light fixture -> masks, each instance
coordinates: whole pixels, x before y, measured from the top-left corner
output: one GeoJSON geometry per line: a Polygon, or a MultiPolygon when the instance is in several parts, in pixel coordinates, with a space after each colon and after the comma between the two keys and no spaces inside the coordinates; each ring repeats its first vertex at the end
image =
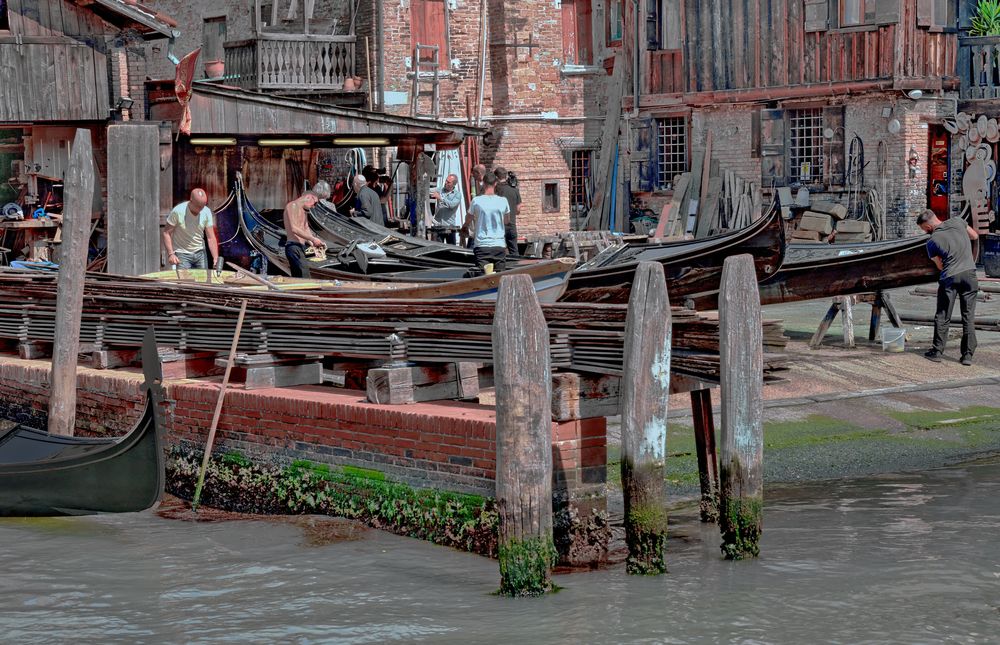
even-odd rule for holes
{"type": "Polygon", "coordinates": [[[892,134],[898,134],[901,129],[901,122],[897,119],[893,118],[888,122],[887,127],[888,132],[892,134]]]}
{"type": "Polygon", "coordinates": [[[389,138],[367,137],[338,137],[333,139],[332,144],[338,146],[384,146],[389,145],[389,138]]]}
{"type": "Polygon", "coordinates": [[[134,99],[127,96],[120,96],[116,102],[115,109],[120,110],[127,110],[131,109],[134,104],[134,99]]]}
{"type": "Polygon", "coordinates": [[[265,138],[257,141],[258,146],[267,147],[298,147],[307,146],[311,143],[309,139],[269,139],[265,138]]]}
{"type": "Polygon", "coordinates": [[[190,141],[191,145],[198,146],[235,146],[237,142],[234,137],[202,137],[198,138],[191,138],[190,141]]]}
{"type": "Polygon", "coordinates": [[[912,100],[919,100],[923,95],[923,91],[919,89],[913,89],[906,92],[906,96],[912,100]]]}

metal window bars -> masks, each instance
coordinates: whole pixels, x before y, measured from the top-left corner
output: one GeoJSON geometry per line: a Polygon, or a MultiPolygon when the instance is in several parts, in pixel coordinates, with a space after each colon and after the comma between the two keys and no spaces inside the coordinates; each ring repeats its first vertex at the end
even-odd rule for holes
{"type": "Polygon", "coordinates": [[[793,184],[817,184],[822,182],[824,161],[823,112],[822,108],[811,108],[809,109],[798,109],[789,111],[790,137],[790,177],[793,184]]]}
{"type": "Polygon", "coordinates": [[[657,145],[656,149],[657,159],[657,187],[662,189],[667,188],[672,188],[675,176],[687,172],[688,168],[687,122],[685,117],[669,117],[656,120],[657,145]]]}

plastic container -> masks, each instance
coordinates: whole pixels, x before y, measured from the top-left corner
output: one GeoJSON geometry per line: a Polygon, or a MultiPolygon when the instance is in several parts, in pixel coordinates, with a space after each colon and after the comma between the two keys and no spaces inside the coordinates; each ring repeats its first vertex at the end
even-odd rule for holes
{"type": "Polygon", "coordinates": [[[907,331],[905,328],[883,327],[880,331],[883,351],[887,352],[900,353],[905,350],[905,342],[907,331]]]}
{"type": "Polygon", "coordinates": [[[1000,276],[1000,234],[984,234],[980,236],[981,244],[981,259],[986,276],[995,278],[1000,276]]]}

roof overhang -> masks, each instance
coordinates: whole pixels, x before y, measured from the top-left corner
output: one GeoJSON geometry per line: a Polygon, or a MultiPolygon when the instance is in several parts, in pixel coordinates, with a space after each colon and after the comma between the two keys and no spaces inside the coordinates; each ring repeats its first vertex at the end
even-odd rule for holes
{"type": "Polygon", "coordinates": [[[222,86],[196,83],[190,103],[192,120],[190,137],[219,136],[235,137],[245,143],[264,137],[297,137],[310,140],[310,145],[331,144],[335,139],[363,138],[385,140],[381,145],[396,145],[408,143],[436,144],[445,147],[457,146],[467,137],[477,137],[487,133],[484,129],[423,118],[408,117],[322,104],[296,99],[279,97],[222,86]]]}
{"type": "Polygon", "coordinates": [[[135,2],[125,2],[121,0],[74,0],[76,4],[88,8],[110,23],[122,28],[132,28],[139,32],[145,40],[153,40],[163,38],[174,38],[179,35],[176,21],[154,9],[135,2]]]}

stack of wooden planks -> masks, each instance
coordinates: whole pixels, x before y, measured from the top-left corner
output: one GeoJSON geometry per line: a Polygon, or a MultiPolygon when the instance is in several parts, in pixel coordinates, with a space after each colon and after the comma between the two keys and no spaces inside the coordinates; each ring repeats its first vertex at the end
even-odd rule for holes
{"type": "Polygon", "coordinates": [[[836,243],[848,243],[867,242],[872,240],[873,234],[872,226],[869,221],[847,219],[848,211],[846,206],[834,202],[814,201],[801,215],[797,224],[797,228],[791,233],[791,240],[795,242],[836,243]]]}
{"type": "MultiPolygon", "coordinates": [[[[165,283],[108,274],[89,274],[86,283],[80,341],[96,350],[140,347],[145,328],[155,326],[158,344],[186,351],[228,352],[242,299],[248,303],[238,351],[252,355],[303,355],[375,360],[405,359],[419,363],[492,362],[493,303],[484,301],[364,300],[332,299],[300,292],[255,292],[213,285],[165,283]]],[[[623,305],[560,303],[541,306],[549,327],[552,368],[621,376],[627,306],[623,305]]],[[[0,270],[0,338],[21,343],[51,343],[54,335],[56,280],[54,275],[0,270]]],[[[671,369],[711,380],[719,373],[718,321],[686,309],[674,308],[674,345],[678,352],[671,369]]],[[[780,349],[774,320],[765,324],[765,338],[774,338],[768,349],[780,349]]],[[[780,369],[784,362],[777,357],[767,369],[780,369]]]]}
{"type": "Polygon", "coordinates": [[[707,153],[699,151],[694,153],[692,171],[678,176],[669,209],[665,209],[668,221],[657,228],[657,234],[666,237],[686,237],[702,238],[749,226],[761,214],[762,198],[759,186],[741,178],[731,171],[721,171],[718,162],[711,158],[711,137],[709,137],[707,153]]]}

